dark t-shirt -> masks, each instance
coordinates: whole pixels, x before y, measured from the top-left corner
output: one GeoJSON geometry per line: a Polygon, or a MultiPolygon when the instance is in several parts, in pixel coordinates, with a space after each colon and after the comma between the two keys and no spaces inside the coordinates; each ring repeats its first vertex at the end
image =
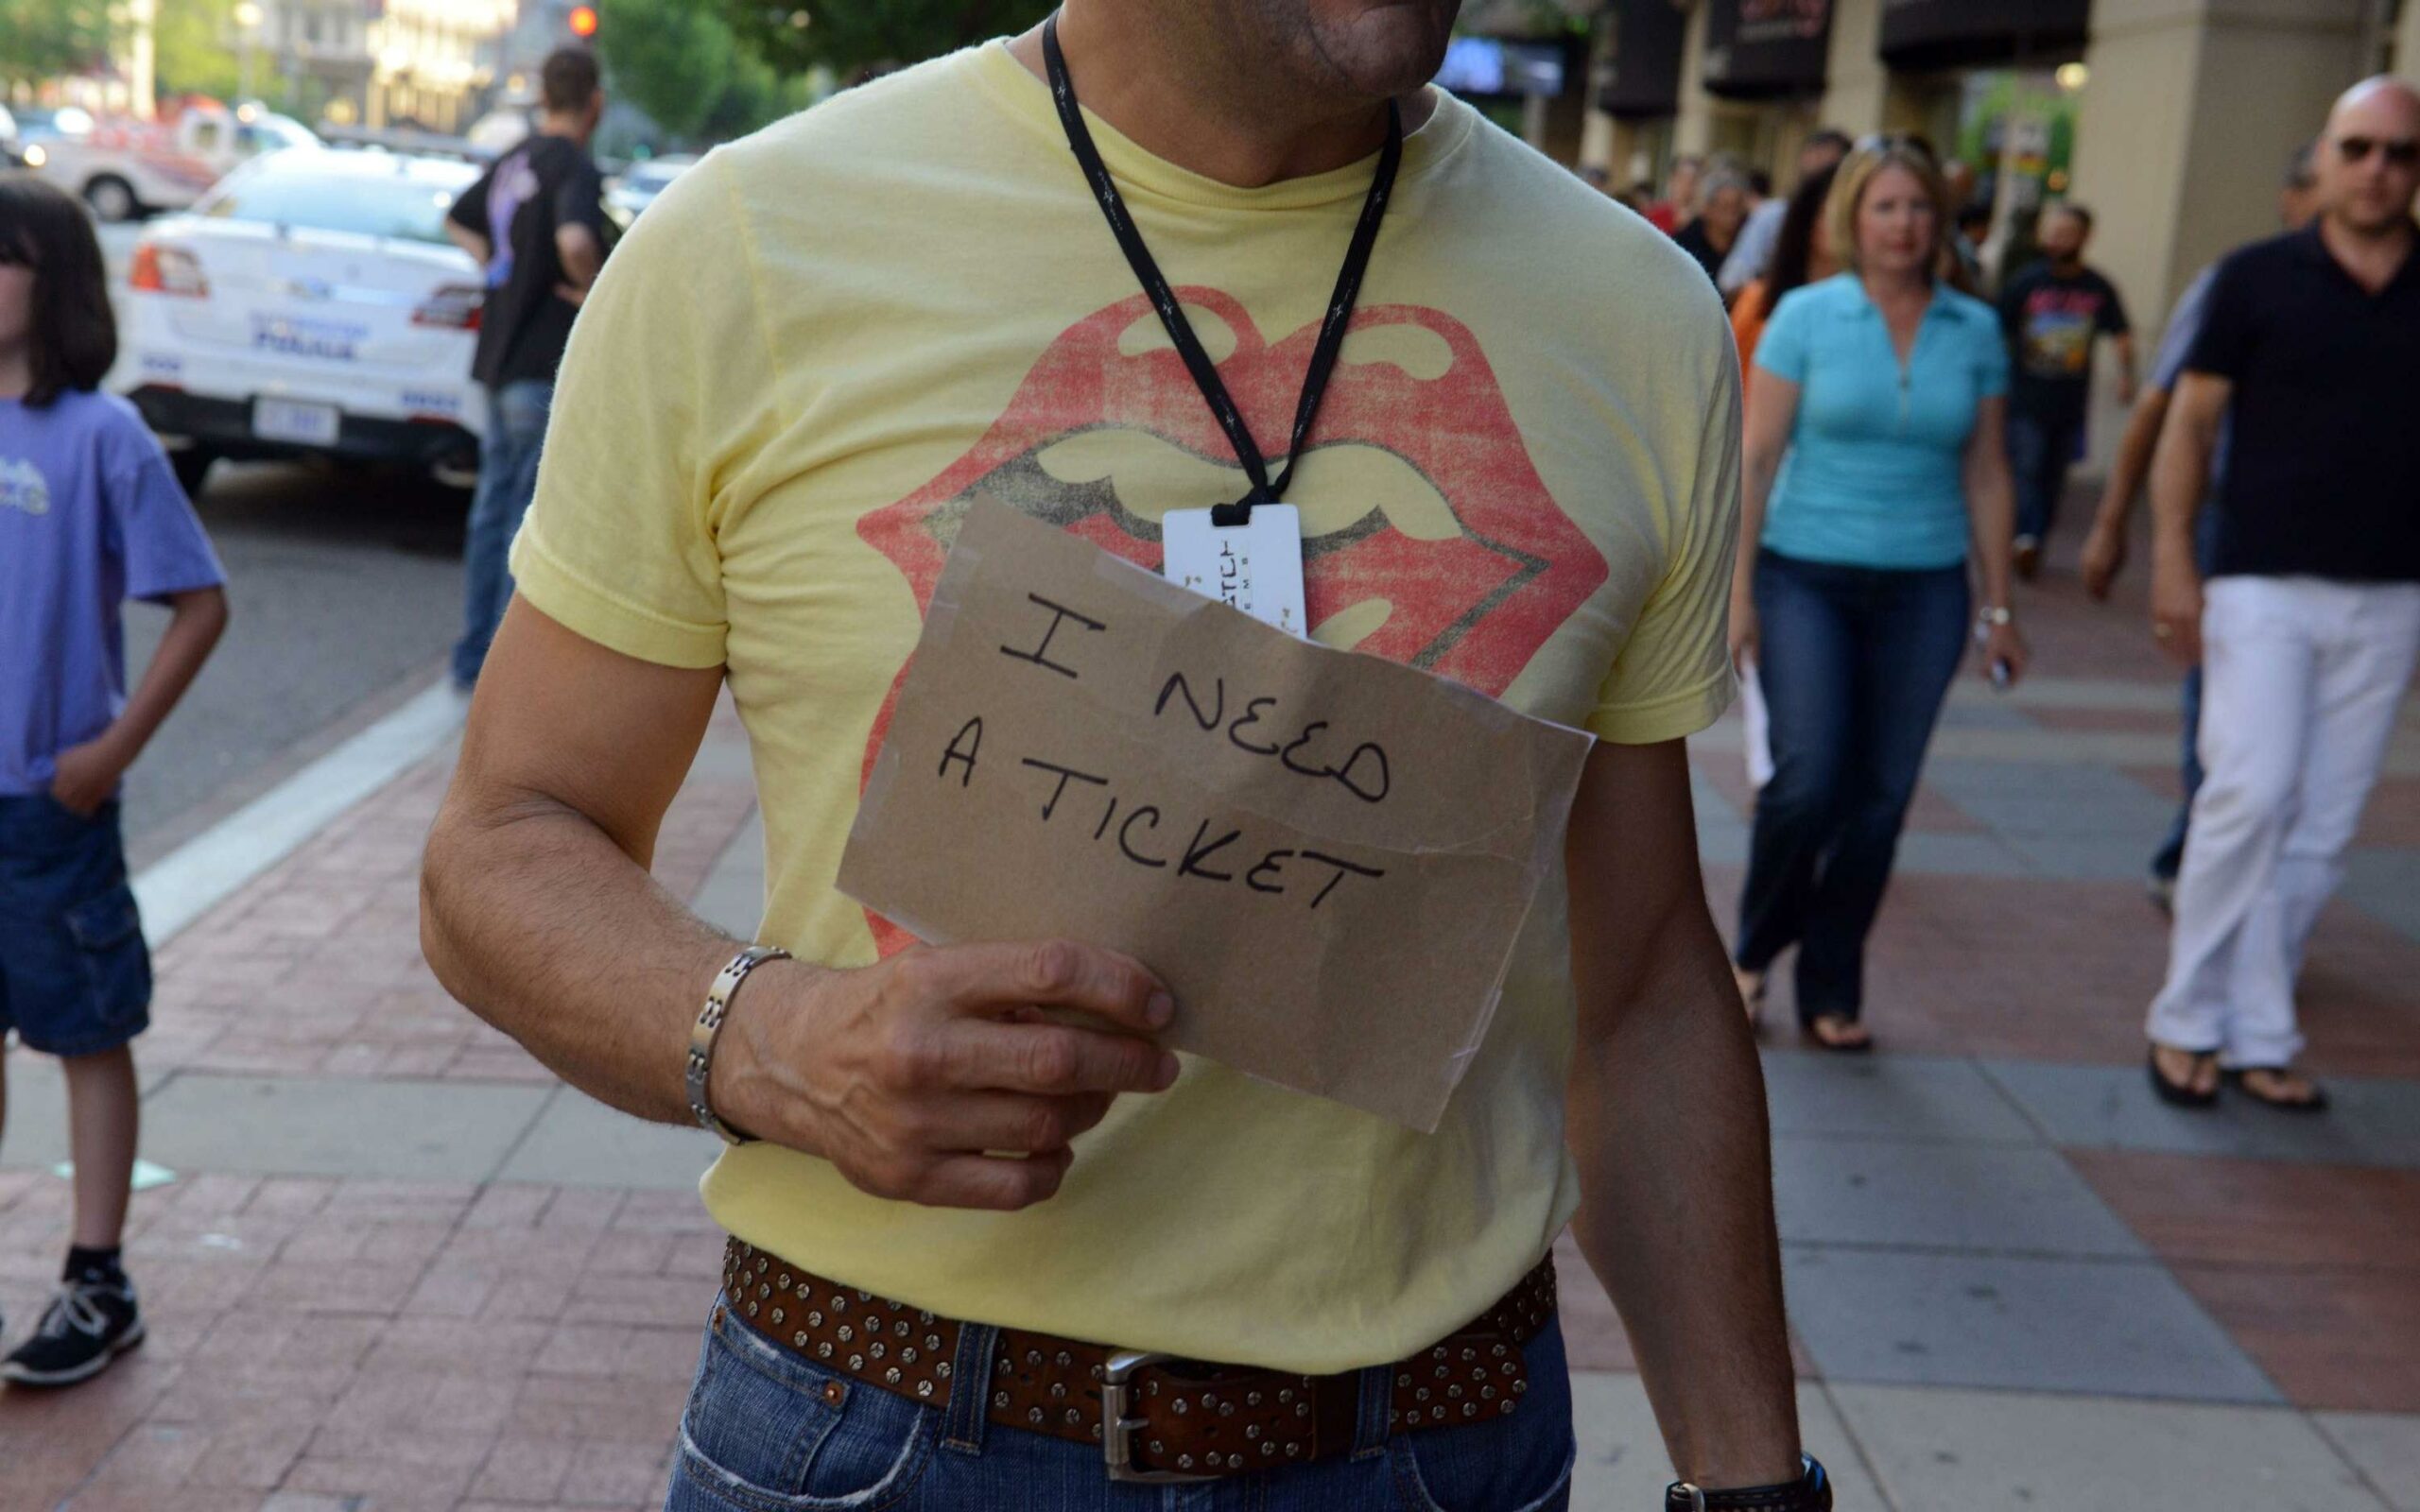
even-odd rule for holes
{"type": "Polygon", "coordinates": [[[2130,329],[2118,292],[2102,275],[2087,266],[2069,276],[2057,273],[2047,261],[2036,263],[2013,278],[2000,297],[2000,315],[2010,341],[2013,369],[2011,406],[2021,414],[2081,419],[2088,399],[2093,340],[2100,335],[2119,335],[2130,329]]]}
{"type": "Polygon", "coordinates": [[[577,309],[555,292],[565,278],[555,243],[558,227],[575,223],[589,226],[602,249],[606,236],[600,176],[585,148],[560,136],[534,134],[500,159],[457,200],[449,214],[451,220],[488,239],[492,249],[486,275],[487,290],[473,374],[491,387],[520,380],[554,380],[577,309]]]}
{"type": "Polygon", "coordinates": [[[2241,248],[2220,265],[2187,369],[2230,380],[2230,455],[2219,496],[2220,523],[2213,572],[2221,575],[2306,576],[2360,582],[2420,581],[2420,424],[2413,424],[2412,399],[2420,393],[2420,249],[2408,256],[2393,283],[2375,296],[2363,289],[2333,258],[2314,228],[2241,248]]]}
{"type": "Polygon", "coordinates": [[[1706,230],[1704,221],[1703,215],[1683,228],[1674,238],[1676,243],[1703,266],[1710,278],[1719,279],[1720,268],[1729,252],[1729,248],[1718,249],[1706,230]]]}

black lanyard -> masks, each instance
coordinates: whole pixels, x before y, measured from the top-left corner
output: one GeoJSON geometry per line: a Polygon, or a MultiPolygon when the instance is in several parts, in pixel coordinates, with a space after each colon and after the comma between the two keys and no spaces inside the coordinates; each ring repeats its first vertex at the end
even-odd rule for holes
{"type": "Polygon", "coordinates": [[[1247,524],[1253,505],[1281,500],[1297,465],[1338,356],[1380,227],[1401,159],[1403,135],[1399,106],[1390,99],[1387,137],[1332,297],[1299,399],[1286,465],[1273,481],[1246,423],[1135,226],[1084,122],[1057,37],[1056,12],[1044,23],[1043,42],[1051,91],[1068,142],[1087,178],[1112,231],[1201,394],[1224,432],[1253,486],[1245,499],[1214,508],[1213,524],[1224,528],[1247,524]]]}

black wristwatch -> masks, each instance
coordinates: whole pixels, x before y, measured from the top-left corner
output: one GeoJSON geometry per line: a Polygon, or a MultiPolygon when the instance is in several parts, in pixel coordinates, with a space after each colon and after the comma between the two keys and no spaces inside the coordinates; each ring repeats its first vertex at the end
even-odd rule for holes
{"type": "Polygon", "coordinates": [[[1792,1482],[1753,1487],[1708,1490],[1685,1482],[1676,1483],[1667,1490],[1666,1512],[1831,1512],[1833,1499],[1827,1472],[1811,1455],[1802,1454],[1802,1474],[1792,1482]]]}

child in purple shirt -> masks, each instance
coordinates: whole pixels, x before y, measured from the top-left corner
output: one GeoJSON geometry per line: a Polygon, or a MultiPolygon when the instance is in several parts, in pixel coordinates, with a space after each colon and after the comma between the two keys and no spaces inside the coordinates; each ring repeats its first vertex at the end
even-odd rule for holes
{"type": "Polygon", "coordinates": [[[0,1033],[61,1059],[69,1094],[75,1228],[60,1288],[34,1332],[0,1363],[0,1379],[23,1385],[61,1385],[90,1378],[144,1337],[144,1319],[119,1258],[139,1122],[131,1040],[147,1026],[151,971],[125,868],[116,796],[121,777],[182,696],[219,636],[227,617],[218,562],[161,448],[128,404],[97,389],[117,348],[100,249],[80,207],[58,189],[25,175],[0,177],[0,1033]],[[167,603],[173,621],[138,686],[127,692],[120,609],[128,597],[167,603]]]}

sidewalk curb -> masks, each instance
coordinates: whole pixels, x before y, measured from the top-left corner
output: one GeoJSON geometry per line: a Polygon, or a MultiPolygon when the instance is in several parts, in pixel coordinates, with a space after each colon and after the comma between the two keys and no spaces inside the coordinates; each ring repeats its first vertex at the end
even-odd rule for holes
{"type": "Polygon", "coordinates": [[[164,944],[221,901],[285,857],[359,802],[378,791],[451,737],[466,718],[467,699],[442,676],[406,702],[138,873],[132,884],[148,941],[155,948],[164,944]]]}

